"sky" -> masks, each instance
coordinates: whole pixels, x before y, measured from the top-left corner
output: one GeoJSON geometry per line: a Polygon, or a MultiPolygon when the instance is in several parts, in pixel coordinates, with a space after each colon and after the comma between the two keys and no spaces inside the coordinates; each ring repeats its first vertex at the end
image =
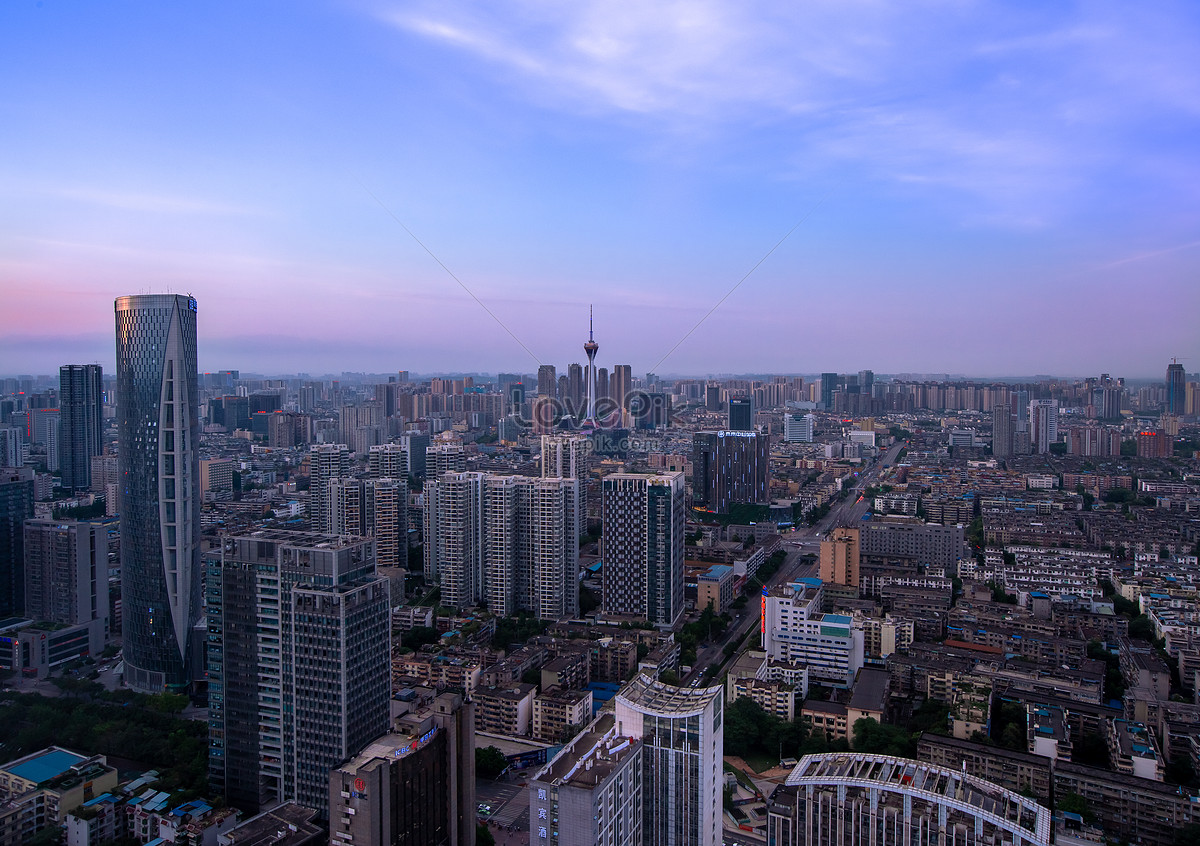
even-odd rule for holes
{"type": "Polygon", "coordinates": [[[802,2],[295,0],[187,3],[7,0],[0,7],[0,373],[49,373],[62,363],[114,362],[113,298],[124,294],[175,291],[199,300],[199,367],[272,373],[515,371],[582,360],[589,305],[594,305],[599,366],[629,363],[636,374],[853,371],[1161,377],[1172,357],[1200,371],[1200,3],[806,0],[802,2]]]}

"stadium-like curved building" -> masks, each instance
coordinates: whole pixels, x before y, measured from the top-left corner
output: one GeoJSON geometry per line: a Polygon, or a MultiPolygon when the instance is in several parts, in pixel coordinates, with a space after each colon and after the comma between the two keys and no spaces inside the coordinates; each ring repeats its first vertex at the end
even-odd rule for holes
{"type": "Polygon", "coordinates": [[[768,843],[778,846],[897,846],[901,844],[938,844],[942,846],[1048,846],[1052,814],[1036,801],[963,772],[919,761],[866,753],[828,753],[805,756],[772,797],[768,809],[768,843]]]}

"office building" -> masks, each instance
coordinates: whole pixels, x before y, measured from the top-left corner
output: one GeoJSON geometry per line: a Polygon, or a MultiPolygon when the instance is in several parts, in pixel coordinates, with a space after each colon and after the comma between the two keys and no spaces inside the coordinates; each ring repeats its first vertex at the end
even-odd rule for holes
{"type": "Polygon", "coordinates": [[[789,442],[798,442],[811,443],[814,438],[814,415],[810,413],[806,414],[793,413],[789,412],[784,414],[784,441],[789,442]]]}
{"type": "Polygon", "coordinates": [[[665,629],[672,629],[684,613],[683,557],[684,527],[684,475],[680,472],[654,474],[611,474],[602,480],[602,504],[603,610],[605,614],[637,617],[665,629]]]}
{"type": "Polygon", "coordinates": [[[332,771],[329,782],[330,833],[332,843],[380,846],[416,846],[420,844],[444,844],[448,846],[474,846],[476,833],[474,705],[458,694],[446,692],[437,697],[430,708],[405,715],[394,730],[373,740],[363,751],[332,771]]]}
{"type": "Polygon", "coordinates": [[[103,429],[102,404],[102,367],[94,365],[65,365],[60,368],[60,415],[58,445],[59,461],[62,476],[61,485],[67,489],[84,489],[90,486],[90,458],[101,454],[103,429]]]}
{"type": "Polygon", "coordinates": [[[693,438],[693,498],[696,505],[719,514],[727,514],[734,504],[761,504],[769,502],[769,436],[751,431],[697,432],[693,438]]]}
{"type": "Polygon", "coordinates": [[[992,409],[992,455],[997,458],[1011,458],[1014,453],[1014,422],[1012,414],[1007,405],[999,404],[992,409]]]}
{"type": "Polygon", "coordinates": [[[290,799],[328,814],[330,770],[355,755],[388,729],[390,692],[390,602],[388,581],[375,575],[374,541],[319,533],[264,530],[222,539],[221,548],[209,554],[206,570],[207,649],[209,685],[209,783],[215,793],[250,814],[290,799]]]}
{"type": "Polygon", "coordinates": [[[22,430],[16,427],[0,428],[0,467],[7,467],[14,468],[23,466],[26,459],[27,451],[22,430]]]}
{"type": "Polygon", "coordinates": [[[80,625],[101,619],[103,632],[108,633],[109,595],[107,549],[107,532],[100,524],[43,518],[27,520],[24,525],[24,542],[25,616],[34,620],[57,623],[67,626],[80,625]]]}
{"type": "Polygon", "coordinates": [[[820,379],[820,397],[821,407],[825,410],[832,410],[833,406],[833,396],[838,386],[838,373],[822,373],[820,379]]]}
{"type": "Polygon", "coordinates": [[[860,530],[856,528],[847,528],[842,527],[831,530],[829,538],[821,542],[820,549],[819,578],[826,584],[833,584],[858,588],[860,584],[860,530]]]}
{"type": "Polygon", "coordinates": [[[24,607],[24,537],[23,522],[34,515],[34,473],[32,468],[0,468],[0,616],[9,617],[22,615],[24,607]]]}
{"type": "Polygon", "coordinates": [[[530,845],[538,846],[640,846],[643,842],[644,809],[643,800],[643,754],[641,740],[619,733],[613,713],[603,712],[560,750],[529,782],[530,845]]]}
{"type": "Polygon", "coordinates": [[[1174,361],[1167,367],[1166,378],[1166,401],[1164,405],[1164,411],[1171,414],[1182,415],[1186,413],[1186,375],[1184,365],[1174,361]]]}
{"type": "Polygon", "coordinates": [[[192,677],[188,638],[201,614],[199,544],[201,497],[199,487],[199,430],[196,337],[197,300],[181,295],[136,295],[115,300],[117,410],[121,480],[122,632],[126,684],[140,693],[185,689],[192,677]]]}
{"type": "Polygon", "coordinates": [[[860,547],[862,556],[908,559],[913,564],[928,569],[941,569],[951,575],[956,574],[964,553],[965,531],[963,525],[909,524],[868,522],[860,528],[860,547]]]}
{"type": "Polygon", "coordinates": [[[801,846],[820,843],[829,846],[906,846],[910,844],[1004,844],[1008,846],[1048,846],[1051,832],[1051,811],[1032,799],[961,771],[914,760],[869,753],[825,753],[805,756],[787,778],[786,783],[772,794],[768,807],[768,842],[780,846],[801,846]]]}
{"type": "Polygon", "coordinates": [[[640,673],[615,696],[616,734],[637,739],[642,743],[642,845],[647,846],[719,846],[722,833],[723,687],[674,687],[640,673]]]}
{"type": "Polygon", "coordinates": [[[235,470],[234,462],[230,459],[203,459],[199,462],[200,476],[200,488],[203,499],[213,499],[212,494],[231,494],[234,488],[233,481],[235,470]]]}
{"type": "Polygon", "coordinates": [[[350,450],[347,444],[315,444],[310,448],[309,461],[310,480],[308,502],[309,522],[313,532],[331,532],[331,517],[330,484],[331,480],[348,476],[350,467],[350,450]]]}
{"type": "Polygon", "coordinates": [[[824,594],[820,580],[802,580],[765,591],[762,598],[762,648],[772,660],[808,665],[810,681],[847,690],[864,662],[865,642],[863,630],[850,616],[822,613],[824,594]]]}
{"type": "Polygon", "coordinates": [[[1058,431],[1059,401],[1051,399],[1031,400],[1029,406],[1029,424],[1030,440],[1032,451],[1039,454],[1050,452],[1050,446],[1058,442],[1058,431]]]}
{"type": "Polygon", "coordinates": [[[736,431],[746,432],[754,429],[754,408],[753,399],[749,397],[736,397],[729,400],[729,429],[736,431]]]}
{"type": "Polygon", "coordinates": [[[705,388],[705,410],[712,412],[718,412],[722,409],[721,396],[721,386],[718,384],[708,384],[705,388]]]}

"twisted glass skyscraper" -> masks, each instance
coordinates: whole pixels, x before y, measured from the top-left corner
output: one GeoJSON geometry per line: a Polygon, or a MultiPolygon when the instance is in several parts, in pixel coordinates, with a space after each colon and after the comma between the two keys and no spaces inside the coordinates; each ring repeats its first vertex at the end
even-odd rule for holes
{"type": "Polygon", "coordinates": [[[123,493],[121,517],[122,581],[122,619],[126,684],[137,691],[185,690],[189,681],[188,636],[200,613],[198,418],[197,385],[196,300],[186,296],[165,294],[121,297],[115,301],[117,398],[120,479],[123,493]]]}

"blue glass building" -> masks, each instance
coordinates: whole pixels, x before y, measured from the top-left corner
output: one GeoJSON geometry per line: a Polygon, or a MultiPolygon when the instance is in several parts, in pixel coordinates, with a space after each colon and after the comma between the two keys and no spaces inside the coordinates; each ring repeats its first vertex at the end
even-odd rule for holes
{"type": "Polygon", "coordinates": [[[186,690],[190,679],[188,637],[200,614],[199,516],[200,506],[198,453],[199,429],[197,391],[196,300],[185,295],[161,294],[121,297],[115,300],[117,400],[121,484],[122,618],[126,683],[133,689],[148,693],[186,690]]]}

